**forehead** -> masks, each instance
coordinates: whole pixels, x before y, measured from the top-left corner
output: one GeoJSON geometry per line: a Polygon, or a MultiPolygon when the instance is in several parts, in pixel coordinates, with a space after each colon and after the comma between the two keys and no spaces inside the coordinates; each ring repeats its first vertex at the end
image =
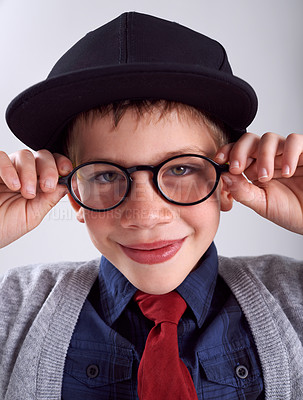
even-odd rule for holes
{"type": "Polygon", "coordinates": [[[80,118],[74,126],[72,134],[72,143],[78,164],[83,162],[95,160],[106,160],[121,163],[126,166],[141,163],[153,163],[160,162],[172,155],[187,153],[196,153],[211,156],[215,153],[217,147],[213,136],[208,126],[204,123],[202,118],[195,117],[185,110],[181,112],[175,109],[162,113],[157,109],[139,114],[130,108],[125,113],[117,125],[114,124],[113,115],[109,114],[102,116],[91,115],[86,118],[80,118]]]}

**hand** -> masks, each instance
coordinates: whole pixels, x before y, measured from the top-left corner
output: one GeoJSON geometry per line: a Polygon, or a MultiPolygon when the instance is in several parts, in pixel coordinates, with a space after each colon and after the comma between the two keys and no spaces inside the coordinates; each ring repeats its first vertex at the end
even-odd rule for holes
{"type": "Polygon", "coordinates": [[[291,134],[287,138],[271,133],[267,133],[260,137],[251,133],[246,133],[235,143],[228,144],[219,149],[215,158],[218,163],[230,163],[229,173],[222,175],[223,179],[235,200],[249,207],[265,218],[293,232],[303,234],[303,135],[291,134]],[[243,174],[248,178],[246,180],[243,174]]]}
{"type": "Polygon", "coordinates": [[[59,175],[67,175],[72,169],[72,164],[70,160],[62,155],[56,154],[52,155],[48,150],[43,150],[33,153],[28,150],[21,150],[9,156],[5,152],[0,152],[0,248],[5,246],[14,241],[33,229],[41,222],[44,217],[58,202],[67,192],[66,186],[61,185],[57,185],[59,175]]]}

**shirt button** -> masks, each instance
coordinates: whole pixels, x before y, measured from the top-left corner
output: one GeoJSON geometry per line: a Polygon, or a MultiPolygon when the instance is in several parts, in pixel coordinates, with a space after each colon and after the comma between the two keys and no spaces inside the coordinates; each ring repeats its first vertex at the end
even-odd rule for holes
{"type": "Polygon", "coordinates": [[[88,366],[86,370],[86,373],[89,378],[96,378],[99,374],[99,369],[98,365],[92,364],[88,366]]]}
{"type": "Polygon", "coordinates": [[[243,379],[247,378],[248,374],[248,370],[246,366],[242,365],[238,365],[240,366],[237,366],[235,371],[238,378],[243,379]]]}

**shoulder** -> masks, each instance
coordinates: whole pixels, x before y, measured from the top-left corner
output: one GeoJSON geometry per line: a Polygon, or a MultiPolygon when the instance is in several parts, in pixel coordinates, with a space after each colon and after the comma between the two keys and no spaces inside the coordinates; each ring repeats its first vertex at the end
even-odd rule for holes
{"type": "Polygon", "coordinates": [[[57,310],[62,308],[62,304],[69,304],[70,309],[77,306],[80,309],[98,274],[100,259],[87,262],[65,262],[50,264],[30,265],[11,269],[0,279],[0,360],[4,345],[14,348],[21,343],[31,325],[38,315],[44,315],[46,319],[50,319],[57,310]],[[15,327],[15,335],[10,335],[11,327],[15,327]]]}
{"type": "Polygon", "coordinates": [[[277,321],[281,321],[283,313],[294,327],[303,343],[303,262],[287,257],[275,255],[266,255],[257,257],[237,257],[233,258],[219,257],[219,272],[237,298],[241,305],[245,311],[254,312],[258,310],[259,314],[262,315],[269,310],[277,321]]]}
{"type": "Polygon", "coordinates": [[[0,278],[0,311],[9,312],[9,310],[36,304],[38,308],[52,292],[64,291],[64,288],[72,282],[78,282],[79,286],[87,281],[89,283],[95,281],[98,271],[100,260],[96,259],[88,262],[65,262],[45,264],[37,264],[14,268],[10,269],[7,273],[0,278]]]}
{"type": "Polygon", "coordinates": [[[15,268],[8,271],[0,280],[0,369],[4,372],[0,379],[0,389],[6,386],[10,378],[12,369],[18,357],[25,357],[26,361],[21,368],[29,364],[29,359],[35,364],[34,358],[38,359],[37,354],[46,348],[50,351],[54,350],[56,336],[60,337],[60,349],[68,345],[71,335],[84,302],[98,274],[100,259],[87,262],[65,262],[50,264],[33,265],[15,268]]]}
{"type": "Polygon", "coordinates": [[[47,286],[52,286],[62,279],[67,275],[76,275],[80,273],[84,270],[94,272],[99,266],[100,260],[99,259],[83,262],[78,262],[68,261],[55,263],[41,264],[36,264],[18,267],[8,270],[5,274],[0,277],[0,288],[8,284],[11,285],[18,282],[21,288],[25,289],[36,285],[47,286]]]}
{"type": "Polygon", "coordinates": [[[250,275],[252,279],[254,278],[261,281],[271,292],[278,286],[281,288],[298,287],[303,293],[303,261],[293,259],[289,257],[277,255],[261,255],[263,256],[251,257],[236,257],[230,258],[219,256],[219,270],[222,274],[224,276],[230,272],[242,271],[250,275]]]}
{"type": "Polygon", "coordinates": [[[303,339],[303,262],[288,257],[273,255],[267,255],[258,257],[239,257],[233,258],[219,257],[219,270],[220,274],[231,289],[238,301],[246,317],[252,331],[264,371],[277,371],[275,380],[271,381],[269,386],[273,386],[274,381],[276,385],[283,380],[286,373],[293,382],[294,393],[299,388],[294,397],[301,392],[303,377],[302,373],[303,339]]]}

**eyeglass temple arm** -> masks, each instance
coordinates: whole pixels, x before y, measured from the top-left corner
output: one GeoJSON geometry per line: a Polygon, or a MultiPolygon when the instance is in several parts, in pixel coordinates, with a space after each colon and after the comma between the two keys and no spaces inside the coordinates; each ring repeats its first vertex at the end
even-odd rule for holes
{"type": "Polygon", "coordinates": [[[69,175],[65,176],[60,176],[58,180],[58,184],[67,185],[68,185],[68,179],[69,175]]]}
{"type": "Polygon", "coordinates": [[[229,165],[230,167],[229,163],[224,163],[226,164],[217,164],[218,167],[220,171],[220,173],[228,172],[229,170],[229,165]]]}

